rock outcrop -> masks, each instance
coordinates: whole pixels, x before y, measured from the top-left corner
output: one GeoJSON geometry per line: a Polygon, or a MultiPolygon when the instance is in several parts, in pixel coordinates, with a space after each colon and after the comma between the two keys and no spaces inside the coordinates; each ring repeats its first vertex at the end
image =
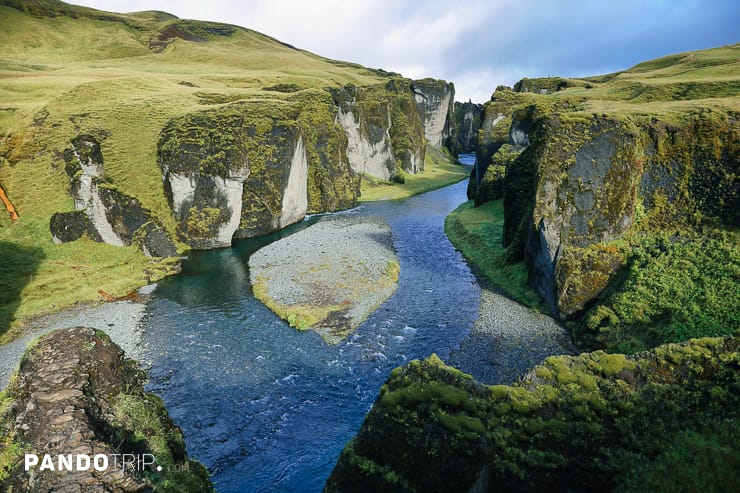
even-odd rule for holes
{"type": "Polygon", "coordinates": [[[85,235],[94,240],[117,246],[138,245],[146,255],[158,257],[169,257],[177,254],[176,248],[161,223],[135,198],[120,191],[105,178],[103,156],[98,140],[90,135],[82,134],[71,140],[72,147],[65,150],[64,155],[66,164],[65,169],[70,179],[70,190],[74,199],[75,211],[55,213],[50,220],[50,230],[55,242],[60,243],[73,241],[85,235]]]}
{"type": "Polygon", "coordinates": [[[27,350],[16,376],[6,391],[6,407],[0,418],[3,438],[0,442],[0,455],[15,464],[0,484],[4,491],[95,491],[128,492],[160,491],[160,487],[170,491],[213,491],[206,469],[199,463],[188,460],[181,432],[171,421],[160,399],[143,391],[145,375],[102,331],[78,327],[49,333],[27,350]],[[69,470],[59,462],[59,456],[70,459],[69,470]],[[24,454],[34,454],[38,459],[38,464],[25,459],[24,454]],[[51,458],[45,465],[44,456],[51,458]]]}
{"type": "Polygon", "coordinates": [[[423,170],[425,148],[422,118],[413,99],[412,82],[406,79],[393,79],[385,84],[366,87],[348,86],[331,91],[337,110],[337,120],[342,126],[348,139],[347,156],[353,170],[359,174],[364,174],[381,179],[388,180],[404,172],[413,174],[423,170]]]}
{"type": "MultiPolygon", "coordinates": [[[[698,103],[696,108],[683,108],[680,112],[646,115],[623,105],[605,114],[586,111],[590,101],[584,94],[594,84],[586,80],[552,78],[523,80],[512,89],[499,87],[484,108],[475,167],[467,193],[477,204],[502,197],[505,203],[504,244],[509,250],[509,261],[525,261],[529,274],[529,284],[539,292],[554,315],[562,319],[578,317],[588,310],[629,259],[629,251],[612,243],[635,232],[638,227],[655,230],[696,223],[698,217],[716,218],[720,224],[736,228],[740,203],[737,192],[738,141],[735,112],[698,103]],[[573,87],[577,89],[572,97],[547,95],[573,87]]],[[[610,98],[632,99],[615,80],[610,98]]],[[[661,100],[667,96],[642,87],[636,94],[661,100]]],[[[612,88],[609,77],[603,87],[612,88]]]]}
{"type": "Polygon", "coordinates": [[[617,118],[587,117],[569,118],[567,113],[539,119],[529,133],[531,145],[510,168],[509,183],[529,183],[519,190],[514,186],[505,201],[506,212],[505,241],[523,256],[528,267],[530,283],[542,296],[554,314],[562,318],[578,314],[605,289],[616,270],[624,263],[623,253],[605,244],[620,238],[631,231],[638,217],[645,216],[658,227],[674,221],[685,222],[695,213],[716,217],[730,225],[738,225],[737,209],[740,205],[736,193],[731,190],[738,162],[732,157],[736,143],[732,135],[732,126],[726,115],[718,114],[709,117],[696,114],[684,125],[671,126],[668,132],[662,122],[638,122],[617,118]]]}
{"type": "Polygon", "coordinates": [[[458,102],[454,102],[454,107],[456,134],[456,146],[455,150],[459,153],[468,153],[475,152],[478,142],[478,132],[481,127],[481,121],[483,106],[469,101],[464,103],[458,102]]]}
{"type": "Polygon", "coordinates": [[[451,110],[454,90],[450,84],[428,80],[416,82],[394,77],[384,83],[361,87],[352,85],[326,90],[302,90],[291,86],[284,100],[278,104],[260,101],[239,101],[174,118],[162,130],[158,146],[158,157],[167,198],[178,225],[177,234],[190,247],[200,249],[228,246],[233,239],[263,235],[299,221],[308,213],[335,211],[355,206],[359,192],[359,179],[363,175],[386,180],[402,180],[404,173],[417,173],[423,170],[427,138],[439,145],[447,145],[450,140],[451,110]]]}
{"type": "Polygon", "coordinates": [[[737,484],[735,472],[740,397],[735,389],[740,382],[738,343],[736,337],[696,339],[683,344],[667,345],[629,357],[601,352],[549,358],[514,386],[486,386],[476,383],[471,377],[443,364],[436,356],[393,370],[356,437],[347,444],[326,486],[324,492],[364,491],[423,492],[523,491],[677,491],[689,484],[698,491],[732,490],[737,484]]]}
{"type": "Polygon", "coordinates": [[[454,85],[445,81],[432,79],[415,80],[411,86],[416,104],[420,114],[424,130],[424,134],[429,144],[437,148],[454,146],[455,134],[454,95],[454,85]]]}
{"type": "Polygon", "coordinates": [[[159,145],[159,162],[162,170],[166,196],[178,223],[178,234],[191,248],[204,249],[231,245],[232,238],[243,238],[263,235],[302,220],[307,212],[326,212],[351,207],[356,203],[359,182],[346,157],[347,141],[341,129],[334,125],[335,111],[328,93],[317,91],[292,97],[282,105],[256,103],[237,103],[186,115],[170,121],[161,134],[159,145]]]}

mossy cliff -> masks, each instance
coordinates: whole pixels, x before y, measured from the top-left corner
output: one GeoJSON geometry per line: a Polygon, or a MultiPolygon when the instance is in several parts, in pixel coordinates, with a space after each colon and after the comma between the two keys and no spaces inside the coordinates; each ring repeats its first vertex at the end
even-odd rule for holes
{"type": "Polygon", "coordinates": [[[736,337],[700,339],[661,347],[629,357],[598,352],[572,357],[550,357],[514,386],[484,386],[443,363],[435,356],[394,369],[355,439],[345,447],[324,491],[450,492],[485,491],[733,491],[740,485],[735,473],[740,461],[736,445],[738,438],[740,362],[736,337]]]}
{"type": "Polygon", "coordinates": [[[385,180],[402,176],[404,172],[414,174],[423,170],[425,151],[424,128],[413,98],[412,83],[409,79],[395,78],[384,84],[366,87],[348,86],[330,91],[338,110],[337,119],[344,129],[348,140],[347,156],[355,173],[385,180]]]}
{"type": "Polygon", "coordinates": [[[506,262],[525,262],[531,286],[537,290],[557,318],[573,320],[571,326],[585,345],[631,352],[657,344],[699,336],[729,334],[737,327],[740,304],[736,275],[740,250],[737,246],[740,203],[738,188],[740,94],[736,74],[729,69],[738,60],[740,44],[728,47],[685,54],[639,65],[622,73],[578,80],[556,78],[524,80],[512,90],[500,86],[484,109],[478,149],[479,162],[488,167],[478,180],[472,180],[469,194],[477,203],[502,198],[504,207],[503,246],[507,248],[506,262]],[[640,270],[651,270],[657,278],[649,282],[640,270]],[[714,245],[714,257],[702,253],[708,244],[714,245]]]}
{"type": "MultiPolygon", "coordinates": [[[[30,264],[37,266],[31,276],[11,257],[3,277],[14,288],[9,297],[20,300],[16,308],[0,307],[0,331],[17,330],[28,317],[80,301],[97,300],[99,290],[121,297],[138,287],[173,272],[174,257],[162,260],[147,258],[175,256],[191,248],[212,248],[230,245],[232,239],[263,234],[302,219],[306,213],[333,211],[352,207],[358,199],[363,162],[371,161],[373,145],[385,160],[378,160],[391,188],[424,168],[426,146],[423,119],[417,108],[410,79],[355,64],[327,59],[291,46],[257,32],[237,26],[180,19],[162,12],[110,13],[53,0],[33,1],[0,0],[0,43],[3,47],[0,75],[3,106],[0,110],[0,179],[5,201],[13,205],[18,219],[0,214],[0,234],[7,243],[39,253],[30,264]],[[350,110],[355,134],[346,130],[350,110]]],[[[443,182],[431,172],[417,181],[443,182]]]]}
{"type": "Polygon", "coordinates": [[[172,422],[159,397],[144,392],[143,386],[146,376],[134,361],[127,358],[105,333],[88,328],[78,327],[60,330],[44,336],[27,350],[21,362],[20,368],[7,389],[0,394],[0,487],[5,491],[165,491],[170,492],[213,491],[206,469],[202,464],[188,459],[181,431],[172,422]],[[105,455],[108,459],[108,468],[100,472],[91,468],[68,472],[55,470],[59,454],[105,455]],[[24,471],[24,454],[38,454],[40,464],[44,454],[51,456],[55,469],[37,467],[24,471]],[[122,454],[136,454],[150,464],[122,468],[122,454]]]}
{"type": "Polygon", "coordinates": [[[165,194],[179,222],[178,233],[194,248],[229,245],[232,238],[252,237],[271,232],[302,219],[307,212],[324,212],[353,207],[358,195],[359,179],[351,170],[346,155],[347,142],[342,129],[334,123],[335,113],[330,95],[322,91],[306,91],[277,102],[247,101],[230,103],[180,117],[169,122],[162,132],[158,147],[159,160],[165,182],[165,194]]]}
{"type": "Polygon", "coordinates": [[[475,152],[478,142],[478,132],[481,126],[481,119],[483,106],[470,101],[465,103],[455,102],[454,107],[454,112],[456,135],[456,144],[454,150],[458,153],[468,153],[475,152]]]}

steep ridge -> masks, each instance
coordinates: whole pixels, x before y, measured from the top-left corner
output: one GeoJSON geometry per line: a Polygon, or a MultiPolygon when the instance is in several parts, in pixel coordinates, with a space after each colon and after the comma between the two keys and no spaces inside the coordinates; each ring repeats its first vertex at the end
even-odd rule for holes
{"type": "MultiPolygon", "coordinates": [[[[699,272],[679,283],[693,287],[679,295],[692,297],[681,300],[653,299],[660,307],[649,307],[635,298],[627,308],[624,292],[645,288],[634,263],[654,264],[661,248],[670,264],[681,261],[675,255],[682,251],[700,272],[708,272],[722,264],[736,265],[739,253],[732,240],[740,222],[737,176],[740,159],[740,136],[737,123],[740,112],[740,80],[735,69],[740,58],[740,44],[732,46],[673,56],[641,64],[625,72],[587,79],[523,79],[513,89],[499,87],[484,108],[478,146],[479,165],[468,192],[477,204],[503,198],[504,210],[504,244],[509,262],[524,261],[529,273],[529,284],[541,295],[555,317],[580,321],[577,331],[601,347],[617,345],[634,350],[662,341],[659,334],[646,335],[653,323],[665,325],[676,333],[661,342],[682,340],[689,336],[720,335],[737,326],[737,318],[731,315],[740,305],[732,273],[720,268],[709,285],[699,272]],[[711,244],[715,254],[726,260],[695,257],[711,244]],[[691,302],[698,308],[692,312],[682,311],[679,306],[691,302]],[[646,333],[638,336],[630,327],[640,326],[646,333]],[[711,302],[703,296],[716,297],[723,302],[711,302]]],[[[665,268],[650,290],[674,289],[665,268]]]]}
{"type": "MultiPolygon", "coordinates": [[[[59,250],[51,243],[88,241],[135,248],[155,257],[172,256],[191,248],[202,249],[228,246],[233,239],[262,235],[301,220],[307,214],[345,209],[356,205],[363,177],[403,182],[405,175],[423,172],[427,142],[441,147],[449,141],[454,88],[444,81],[412,81],[395,74],[317,56],[248,29],[230,25],[179,19],[161,12],[115,14],[49,0],[33,2],[1,0],[0,40],[4,48],[0,68],[4,108],[0,109],[0,170],[4,188],[24,215],[5,239],[41,244],[56,273],[78,278],[78,265],[115,264],[123,268],[124,255],[129,266],[131,253],[117,252],[100,245],[85,245],[83,261],[59,258],[59,250]],[[104,172],[91,168],[74,156],[83,140],[92,144],[105,160],[104,172]],[[415,99],[438,83],[445,93],[418,106],[415,99]],[[122,213],[124,202],[140,212],[133,218],[122,213]]],[[[119,296],[139,284],[130,280],[117,286],[95,286],[90,290],[71,289],[84,299],[101,289],[119,296]]],[[[162,263],[142,258],[137,262],[145,266],[150,281],[170,270],[162,263]]]]}

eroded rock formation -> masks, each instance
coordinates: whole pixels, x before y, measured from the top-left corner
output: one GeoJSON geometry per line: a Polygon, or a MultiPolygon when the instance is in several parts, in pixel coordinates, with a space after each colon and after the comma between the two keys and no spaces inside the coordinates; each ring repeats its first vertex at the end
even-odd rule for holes
{"type": "Polygon", "coordinates": [[[90,135],[82,134],[71,140],[72,147],[65,150],[64,155],[66,164],[65,169],[70,178],[70,190],[74,199],[75,211],[55,213],[50,220],[51,233],[56,243],[73,241],[85,235],[94,240],[117,246],[136,244],[149,256],[164,257],[177,255],[176,249],[160,222],[154,218],[149,210],[145,209],[137,199],[120,191],[105,179],[103,157],[98,140],[90,135]]]}
{"type": "Polygon", "coordinates": [[[734,444],[740,439],[737,427],[739,398],[734,389],[739,383],[737,338],[700,339],[661,347],[629,357],[601,352],[549,358],[513,386],[484,386],[455,369],[444,365],[435,355],[424,361],[414,361],[393,371],[355,438],[346,445],[326,486],[325,493],[352,491],[432,492],[525,491],[642,491],[658,486],[660,491],[675,491],[686,483],[712,485],[720,492],[737,484],[732,465],[738,460],[734,444]],[[696,453],[707,455],[694,461],[696,453]]]}
{"type": "Polygon", "coordinates": [[[153,491],[157,486],[166,484],[178,491],[213,491],[207,472],[201,464],[188,460],[181,431],[171,422],[160,399],[143,391],[145,374],[102,332],[87,328],[78,327],[56,331],[45,336],[26,351],[17,374],[6,391],[11,405],[0,421],[4,439],[0,445],[0,453],[15,454],[16,464],[0,487],[5,491],[81,491],[136,492],[153,491]],[[93,466],[77,469],[77,459],[80,455],[92,458],[96,455],[106,455],[108,467],[97,471],[93,466]],[[25,471],[25,453],[51,456],[54,465],[52,469],[41,467],[43,461],[25,471]],[[72,470],[59,471],[58,455],[73,455],[72,470]],[[131,454],[142,459],[138,464],[129,460],[129,467],[123,467],[123,454],[131,454]],[[154,463],[142,465],[152,459],[154,463]]]}

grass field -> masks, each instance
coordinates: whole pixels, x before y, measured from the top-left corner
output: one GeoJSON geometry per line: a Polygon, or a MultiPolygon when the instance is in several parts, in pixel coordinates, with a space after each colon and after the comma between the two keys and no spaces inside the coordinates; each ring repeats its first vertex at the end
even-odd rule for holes
{"type": "Polygon", "coordinates": [[[522,262],[507,265],[504,261],[506,251],[502,244],[503,234],[503,200],[494,200],[475,208],[472,201],[462,204],[447,217],[445,223],[445,232],[452,243],[486,280],[518,302],[543,313],[548,313],[546,308],[535,291],[528,286],[526,267],[522,262]]]}
{"type": "Polygon", "coordinates": [[[55,246],[48,228],[52,213],[74,209],[62,153],[78,133],[90,133],[101,141],[106,176],[116,187],[138,198],[172,234],[176,228],[163,191],[161,173],[157,161],[157,144],[161,128],[174,117],[227,102],[242,101],[278,102],[291,95],[274,88],[305,90],[350,84],[365,85],[384,81],[384,74],[353,64],[333,61],[289,46],[254,31],[229,26],[178,20],[160,13],[112,14],[47,0],[25,4],[34,16],[7,6],[13,2],[0,1],[0,140],[0,184],[17,210],[20,219],[12,221],[7,213],[0,214],[0,342],[9,341],[21,330],[25,319],[81,301],[104,299],[101,291],[116,298],[174,271],[174,261],[151,261],[134,248],[118,248],[85,240],[55,246]]]}

